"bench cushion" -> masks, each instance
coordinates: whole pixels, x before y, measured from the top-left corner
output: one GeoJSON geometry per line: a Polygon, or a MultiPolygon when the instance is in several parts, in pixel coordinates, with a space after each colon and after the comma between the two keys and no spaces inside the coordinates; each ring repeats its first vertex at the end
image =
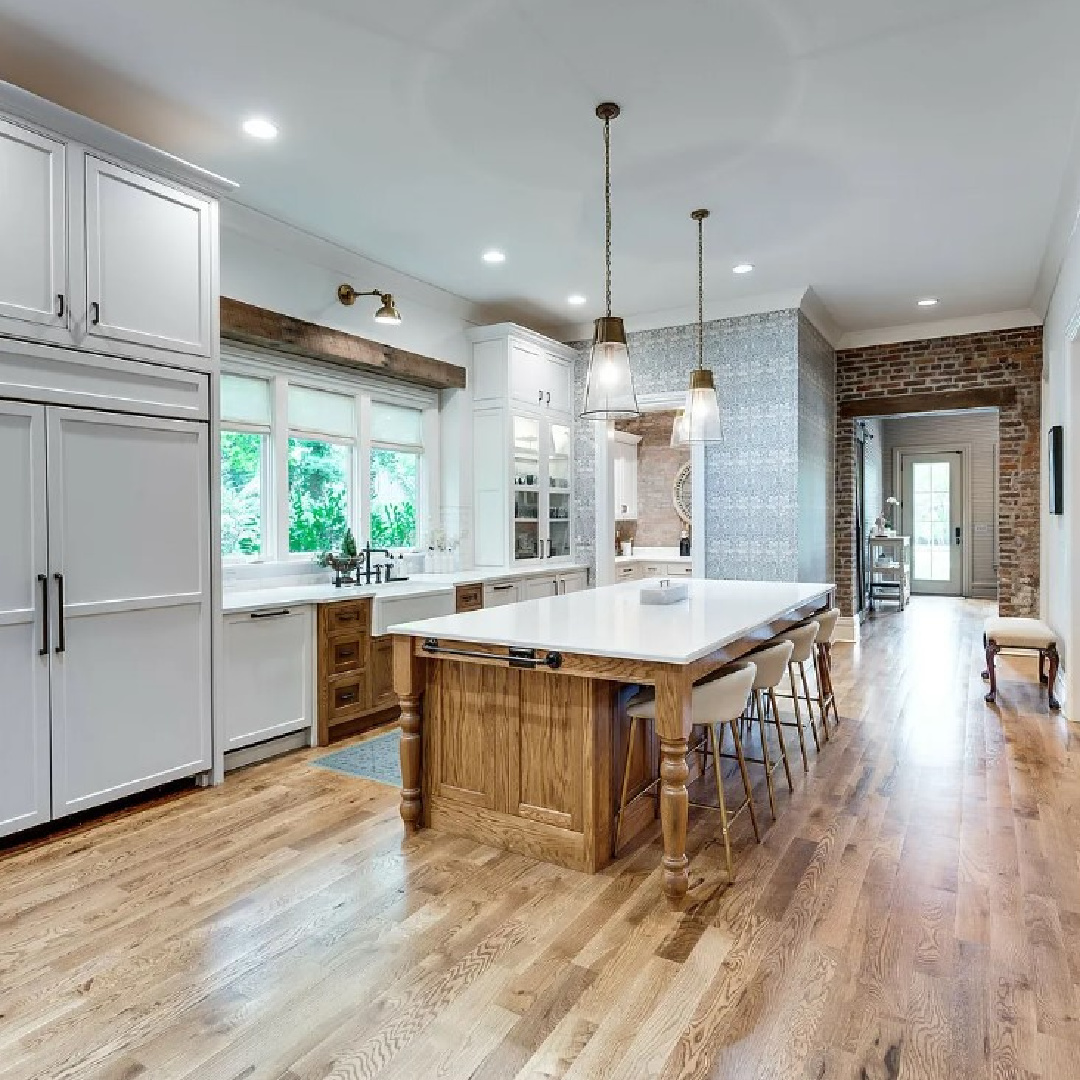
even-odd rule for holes
{"type": "Polygon", "coordinates": [[[1056,636],[1047,624],[1038,619],[1015,617],[993,617],[986,619],[984,626],[984,640],[993,641],[1002,648],[1015,648],[1044,649],[1056,642],[1056,636]]]}

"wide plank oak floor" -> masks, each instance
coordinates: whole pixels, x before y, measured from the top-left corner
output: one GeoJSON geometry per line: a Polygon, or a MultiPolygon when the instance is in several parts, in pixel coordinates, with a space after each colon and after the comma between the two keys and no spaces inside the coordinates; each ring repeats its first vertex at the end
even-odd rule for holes
{"type": "Polygon", "coordinates": [[[794,797],[777,773],[780,817],[772,826],[762,784],[758,790],[764,843],[754,846],[744,817],[737,826],[737,882],[725,883],[713,815],[692,811],[692,891],[684,911],[671,911],[661,897],[656,832],[606,872],[589,877],[429,831],[403,844],[395,790],[307,765],[309,751],[233,774],[224,787],[166,797],[0,852],[0,1076],[7,1080],[324,1080],[328,1078],[781,1078],[1065,1080],[1080,1076],[1080,771],[1074,726],[1048,715],[1030,663],[1004,658],[999,708],[983,705],[978,635],[988,604],[928,598],[868,622],[861,646],[836,646],[836,680],[844,723],[804,776],[793,754],[794,797]]]}

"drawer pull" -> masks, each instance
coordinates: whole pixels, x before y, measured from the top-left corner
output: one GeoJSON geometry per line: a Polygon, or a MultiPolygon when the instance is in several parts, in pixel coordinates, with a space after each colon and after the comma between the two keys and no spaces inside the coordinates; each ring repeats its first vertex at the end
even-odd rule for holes
{"type": "Polygon", "coordinates": [[[270,619],[290,615],[290,609],[284,607],[283,609],[261,612],[254,612],[250,613],[250,618],[255,619],[270,619]]]}
{"type": "Polygon", "coordinates": [[[350,704],[356,697],[355,691],[349,690],[351,691],[343,691],[338,693],[337,698],[339,704],[350,704]]]}
{"type": "Polygon", "coordinates": [[[357,621],[358,617],[358,613],[354,612],[344,612],[342,613],[335,613],[335,619],[339,622],[350,622],[357,621]]]}

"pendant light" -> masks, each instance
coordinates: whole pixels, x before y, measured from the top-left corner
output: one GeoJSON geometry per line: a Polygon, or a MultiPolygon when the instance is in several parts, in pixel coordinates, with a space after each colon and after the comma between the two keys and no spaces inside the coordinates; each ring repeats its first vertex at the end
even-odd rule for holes
{"type": "Polygon", "coordinates": [[[613,103],[603,103],[596,108],[596,115],[603,121],[605,161],[605,286],[606,308],[605,315],[595,321],[594,338],[590,353],[583,417],[603,421],[634,418],[641,415],[637,403],[623,319],[611,315],[611,226],[610,151],[610,121],[620,115],[620,107],[613,103]]]}
{"type": "Polygon", "coordinates": [[[697,367],[691,372],[690,383],[683,409],[678,413],[672,430],[671,445],[676,446],[697,443],[719,442],[722,438],[719,405],[712,371],[704,367],[703,269],[703,222],[709,215],[707,208],[692,211],[691,218],[697,222],[698,232],[698,315],[697,338],[697,367]]]}

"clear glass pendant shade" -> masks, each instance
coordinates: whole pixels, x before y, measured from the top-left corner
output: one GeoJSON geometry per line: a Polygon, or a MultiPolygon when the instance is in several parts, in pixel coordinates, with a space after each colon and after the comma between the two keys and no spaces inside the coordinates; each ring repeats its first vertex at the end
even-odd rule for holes
{"type": "Polygon", "coordinates": [[[636,397],[628,350],[621,318],[605,317],[597,320],[593,344],[590,353],[583,417],[600,420],[630,419],[640,415],[636,397]]]}
{"type": "Polygon", "coordinates": [[[699,368],[692,371],[690,388],[687,392],[683,409],[677,414],[672,433],[671,446],[722,441],[722,433],[718,400],[711,370],[699,368]]]}

